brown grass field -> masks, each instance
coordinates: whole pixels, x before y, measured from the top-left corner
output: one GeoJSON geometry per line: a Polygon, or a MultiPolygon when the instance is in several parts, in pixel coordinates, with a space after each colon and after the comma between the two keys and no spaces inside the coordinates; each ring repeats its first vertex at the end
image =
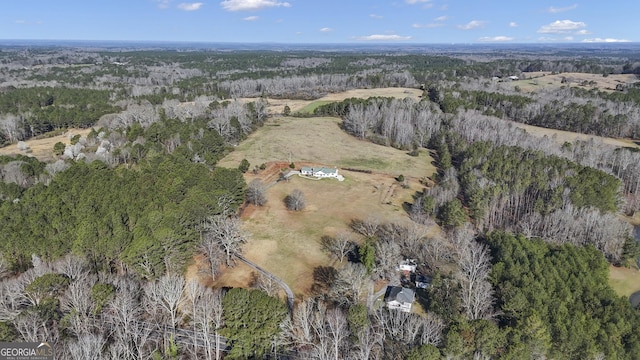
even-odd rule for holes
{"type": "Polygon", "coordinates": [[[25,141],[31,151],[27,152],[22,151],[17,148],[17,144],[13,144],[5,147],[0,148],[0,155],[15,155],[19,154],[37,157],[41,161],[54,161],[53,148],[55,143],[60,142],[68,145],[72,136],[79,134],[85,138],[90,132],[91,128],[86,129],[69,129],[64,134],[46,138],[37,139],[33,139],[25,141]]]}
{"type": "Polygon", "coordinates": [[[559,88],[563,86],[580,87],[586,89],[598,88],[598,90],[611,92],[615,91],[616,85],[621,84],[626,86],[638,82],[638,78],[632,74],[612,74],[605,77],[601,74],[577,73],[564,73],[552,74],[549,72],[534,72],[532,73],[524,73],[525,78],[515,81],[505,83],[514,87],[517,86],[524,92],[533,92],[542,88],[559,88]],[[563,84],[561,80],[565,78],[567,82],[563,84]],[[585,81],[588,85],[582,85],[585,81]]]}
{"type": "Polygon", "coordinates": [[[640,291],[640,272],[637,267],[626,268],[624,267],[616,267],[612,265],[609,268],[609,283],[618,295],[627,297],[636,292],[640,291]]]}
{"type": "MultiPolygon", "coordinates": [[[[302,100],[280,99],[268,99],[269,105],[269,112],[272,114],[282,114],[284,106],[288,105],[293,113],[300,111],[314,103],[326,103],[345,100],[353,97],[357,98],[382,97],[411,98],[419,100],[423,90],[412,88],[375,88],[373,89],[359,89],[349,90],[344,92],[328,94],[321,98],[314,100],[302,100]]],[[[255,101],[257,98],[243,98],[242,101],[255,101]]]]}
{"type": "Polygon", "coordinates": [[[599,136],[566,131],[546,128],[514,122],[512,122],[513,125],[523,129],[534,136],[542,137],[546,136],[550,138],[554,138],[560,145],[566,142],[573,142],[577,140],[586,141],[594,140],[597,144],[600,142],[606,144],[619,147],[625,147],[640,148],[640,147],[634,140],[628,139],[623,139],[599,136]]]}
{"type": "MultiPolygon", "coordinates": [[[[409,156],[403,151],[358,140],[339,129],[339,119],[326,117],[318,118],[301,118],[279,117],[271,120],[218,163],[222,166],[236,167],[244,157],[253,165],[268,164],[268,168],[255,175],[250,172],[245,175],[247,183],[258,177],[266,183],[273,183],[281,169],[289,164],[289,158],[297,166],[316,165],[346,167],[371,170],[372,174],[339,170],[346,179],[342,182],[332,179],[315,180],[294,176],[290,180],[276,183],[267,190],[268,204],[261,208],[250,206],[243,213],[246,228],[252,235],[244,250],[245,256],[281,278],[290,285],[297,295],[307,295],[313,280],[312,275],[313,268],[320,265],[329,265],[333,263],[322,251],[318,240],[324,235],[334,235],[340,231],[348,231],[348,225],[351,219],[364,219],[370,216],[378,217],[384,221],[409,221],[403,204],[412,201],[412,195],[424,187],[419,182],[419,178],[432,176],[435,168],[427,151],[422,151],[418,157],[409,156]],[[300,189],[305,195],[307,207],[301,212],[287,211],[282,199],[295,189],[300,189]],[[409,188],[403,189],[394,177],[402,173],[408,181],[409,188]]],[[[251,278],[251,270],[243,267],[226,270],[216,285],[224,286],[236,285],[251,278]]]]}

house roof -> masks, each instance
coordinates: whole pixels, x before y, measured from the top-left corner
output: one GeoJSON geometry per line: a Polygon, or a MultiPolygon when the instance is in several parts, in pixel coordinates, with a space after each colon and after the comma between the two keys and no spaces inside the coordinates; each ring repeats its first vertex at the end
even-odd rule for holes
{"type": "Polygon", "coordinates": [[[327,174],[332,173],[336,173],[337,171],[337,169],[333,168],[327,168],[323,167],[321,168],[317,168],[313,170],[316,172],[322,172],[327,174]]]}
{"type": "Polygon", "coordinates": [[[326,174],[333,173],[337,173],[337,169],[335,168],[331,168],[321,167],[317,168],[309,167],[303,167],[300,169],[304,172],[313,172],[311,173],[321,172],[326,174]]]}
{"type": "Polygon", "coordinates": [[[386,302],[397,301],[401,303],[413,303],[415,300],[415,292],[409,288],[405,288],[396,286],[387,286],[384,300],[386,302]]]}

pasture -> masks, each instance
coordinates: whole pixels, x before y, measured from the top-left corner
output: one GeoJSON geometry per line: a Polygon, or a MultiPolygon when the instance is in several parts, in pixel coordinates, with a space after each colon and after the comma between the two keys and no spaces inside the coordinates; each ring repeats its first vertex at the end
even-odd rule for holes
{"type": "MultiPolygon", "coordinates": [[[[307,295],[313,280],[313,268],[322,265],[335,265],[322,250],[319,241],[323,235],[331,236],[342,231],[349,231],[349,222],[353,219],[365,219],[370,216],[379,218],[386,222],[398,222],[409,221],[405,204],[412,202],[412,195],[424,187],[418,179],[432,176],[435,170],[428,152],[424,149],[416,158],[403,151],[359,140],[343,132],[339,127],[339,119],[327,117],[311,118],[296,118],[282,117],[271,120],[241,144],[230,154],[219,162],[221,166],[236,167],[244,157],[253,165],[268,164],[266,169],[255,174],[249,171],[245,176],[247,183],[258,177],[271,186],[267,190],[268,203],[262,207],[249,206],[243,213],[245,227],[251,234],[249,243],[244,248],[245,256],[281,278],[290,285],[297,295],[307,295]],[[298,169],[302,166],[324,166],[337,167],[346,180],[342,182],[333,179],[315,180],[294,176],[287,181],[275,182],[278,173],[283,169],[287,170],[288,163],[293,161],[298,169]],[[282,200],[296,188],[304,193],[307,207],[301,212],[288,212],[282,200]],[[401,174],[405,176],[408,187],[404,188],[394,178],[401,174]],[[343,167],[370,170],[371,174],[342,170],[343,167]]],[[[238,285],[251,279],[250,270],[244,266],[226,270],[216,285],[238,285]]]]}

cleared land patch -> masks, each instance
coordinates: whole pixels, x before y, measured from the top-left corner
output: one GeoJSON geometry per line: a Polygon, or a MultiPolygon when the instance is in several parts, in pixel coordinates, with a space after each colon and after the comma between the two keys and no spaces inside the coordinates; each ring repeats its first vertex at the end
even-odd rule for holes
{"type": "Polygon", "coordinates": [[[611,266],[609,268],[609,283],[618,295],[628,297],[632,294],[640,291],[640,272],[637,267],[628,268],[611,266]]]}
{"type": "Polygon", "coordinates": [[[242,159],[247,159],[252,166],[277,161],[288,163],[306,162],[329,166],[360,168],[371,170],[394,176],[403,175],[417,178],[432,174],[435,170],[427,150],[422,150],[418,157],[409,156],[406,152],[389,147],[375,144],[365,140],[359,140],[343,131],[340,127],[341,119],[329,117],[303,118],[285,117],[272,118],[260,129],[252,134],[231,153],[219,162],[220,166],[233,168],[238,166],[242,159]]]}
{"type": "Polygon", "coordinates": [[[87,129],[69,129],[64,134],[51,137],[26,140],[25,142],[29,147],[31,151],[29,152],[22,151],[18,149],[17,144],[12,144],[8,146],[0,148],[0,155],[14,155],[21,154],[29,156],[33,156],[37,158],[41,161],[50,161],[54,160],[53,149],[54,145],[58,142],[61,142],[65,144],[69,144],[72,137],[78,134],[85,138],[91,131],[91,127],[87,129]]]}
{"type": "MultiPolygon", "coordinates": [[[[341,101],[350,98],[386,97],[405,98],[409,97],[419,101],[422,90],[411,88],[374,88],[372,89],[357,89],[336,93],[328,94],[316,100],[270,99],[268,99],[268,109],[271,114],[282,114],[285,106],[289,106],[292,112],[312,112],[317,106],[332,102],[341,101]]],[[[242,98],[241,101],[249,102],[257,100],[257,98],[242,98]]]]}
{"type": "Polygon", "coordinates": [[[601,74],[581,73],[564,73],[552,74],[549,72],[532,72],[530,73],[524,73],[525,79],[518,80],[504,83],[513,87],[518,86],[523,92],[533,92],[542,88],[559,88],[563,86],[576,87],[580,87],[586,89],[596,88],[603,91],[615,91],[618,84],[625,86],[632,84],[639,81],[634,74],[611,74],[605,77],[601,74]]]}
{"type": "Polygon", "coordinates": [[[546,136],[555,139],[558,143],[562,144],[566,142],[573,142],[577,140],[584,141],[593,141],[619,147],[625,147],[640,148],[640,146],[634,141],[630,139],[622,139],[606,137],[560,130],[541,127],[514,122],[513,125],[523,129],[532,135],[542,137],[546,136]]]}
{"type": "MultiPolygon", "coordinates": [[[[376,216],[386,222],[410,221],[402,205],[412,201],[412,195],[424,186],[418,182],[420,178],[432,176],[435,170],[428,152],[424,150],[415,158],[404,151],[359,140],[343,132],[339,126],[340,119],[328,117],[304,118],[279,117],[271,120],[241,144],[230,154],[219,162],[220,166],[237,167],[242,159],[246,158],[252,166],[267,163],[267,169],[254,174],[250,171],[244,176],[247,182],[259,177],[266,183],[273,183],[281,169],[288,170],[287,165],[290,161],[295,163],[297,170],[302,166],[335,166],[371,170],[372,174],[342,170],[338,170],[346,178],[342,183],[334,179],[312,180],[294,176],[288,181],[277,182],[267,190],[268,205],[261,207],[249,206],[243,213],[246,229],[252,234],[249,242],[244,249],[245,256],[281,278],[290,285],[297,295],[307,295],[313,280],[313,268],[320,265],[331,265],[332,261],[322,251],[319,241],[323,235],[334,235],[340,231],[348,231],[348,224],[353,219],[365,219],[369,216],[376,216]],[[306,199],[306,208],[299,212],[288,211],[282,200],[295,189],[302,190],[306,199]],[[409,188],[403,188],[394,178],[402,173],[407,181],[409,188]]],[[[217,283],[218,285],[235,284],[247,278],[246,271],[241,268],[227,270],[217,283]]]]}

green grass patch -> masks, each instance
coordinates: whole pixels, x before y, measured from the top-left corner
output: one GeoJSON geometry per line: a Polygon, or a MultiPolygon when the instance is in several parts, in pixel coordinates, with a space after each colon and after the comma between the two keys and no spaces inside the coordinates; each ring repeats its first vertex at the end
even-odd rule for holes
{"type": "Polygon", "coordinates": [[[330,101],[325,100],[321,101],[316,101],[311,103],[298,111],[299,113],[306,114],[313,114],[316,108],[317,108],[323,105],[329,104],[334,102],[336,101],[330,101]]]}

